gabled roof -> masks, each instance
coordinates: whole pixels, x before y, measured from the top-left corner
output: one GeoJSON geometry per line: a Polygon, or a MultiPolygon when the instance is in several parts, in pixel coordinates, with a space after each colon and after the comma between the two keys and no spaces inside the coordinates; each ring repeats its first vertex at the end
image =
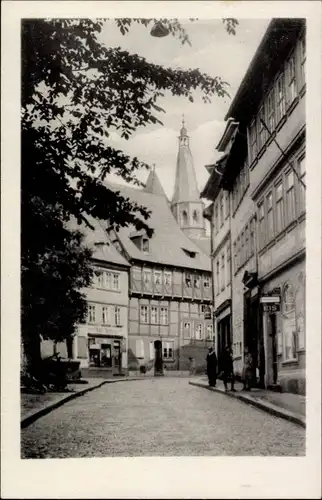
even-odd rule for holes
{"type": "Polygon", "coordinates": [[[117,250],[108,237],[105,228],[107,222],[100,221],[90,216],[86,216],[87,220],[94,229],[92,229],[84,223],[80,225],[77,222],[75,218],[71,218],[67,225],[72,230],[78,230],[84,234],[84,244],[93,250],[93,259],[104,262],[106,264],[111,264],[130,267],[129,263],[117,250]]]}
{"type": "Polygon", "coordinates": [[[107,183],[109,188],[115,190],[120,191],[122,195],[143,206],[151,211],[151,217],[146,221],[149,226],[154,229],[154,233],[149,242],[149,252],[143,252],[131,241],[130,236],[134,229],[133,227],[123,227],[118,232],[119,239],[123,247],[130,259],[154,263],[156,264],[210,271],[210,258],[193,242],[188,238],[180,228],[173,215],[166,197],[153,194],[144,190],[140,190],[126,186],[107,183]],[[189,257],[183,249],[191,253],[195,253],[195,257],[189,257]]]}
{"type": "Polygon", "coordinates": [[[163,196],[166,197],[166,195],[159,179],[156,173],[155,168],[153,168],[150,172],[145,186],[144,191],[157,195],[163,196]]]}

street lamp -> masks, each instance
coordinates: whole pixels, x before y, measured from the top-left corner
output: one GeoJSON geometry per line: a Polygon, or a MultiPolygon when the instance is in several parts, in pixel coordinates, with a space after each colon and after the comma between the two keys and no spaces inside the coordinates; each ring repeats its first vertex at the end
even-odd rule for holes
{"type": "Polygon", "coordinates": [[[168,36],[170,32],[168,28],[160,21],[156,21],[150,32],[151,36],[156,37],[163,37],[168,36]]]}

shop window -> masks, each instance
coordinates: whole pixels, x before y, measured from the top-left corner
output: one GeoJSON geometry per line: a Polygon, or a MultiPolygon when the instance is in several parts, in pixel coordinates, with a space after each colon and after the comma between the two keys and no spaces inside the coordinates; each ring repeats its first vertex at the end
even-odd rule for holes
{"type": "Polygon", "coordinates": [[[163,358],[166,360],[172,360],[174,356],[173,347],[173,342],[162,342],[163,354],[163,358]]]}
{"type": "Polygon", "coordinates": [[[290,283],[286,283],[283,288],[282,299],[283,325],[283,339],[284,357],[284,361],[288,361],[293,360],[297,358],[297,340],[296,325],[295,302],[295,296],[293,287],[290,283]]]}
{"type": "Polygon", "coordinates": [[[198,323],[197,325],[196,323],[195,330],[195,336],[196,340],[201,340],[202,338],[202,325],[198,323]]]}

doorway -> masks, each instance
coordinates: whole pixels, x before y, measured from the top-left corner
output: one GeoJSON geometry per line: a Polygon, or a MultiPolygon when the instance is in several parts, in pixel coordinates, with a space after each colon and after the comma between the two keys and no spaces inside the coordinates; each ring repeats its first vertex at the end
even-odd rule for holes
{"type": "Polygon", "coordinates": [[[256,386],[264,387],[265,383],[265,365],[264,344],[260,318],[260,305],[258,296],[251,297],[251,292],[249,289],[244,295],[244,349],[247,347],[252,356],[253,366],[253,384],[256,386]]]}
{"type": "Polygon", "coordinates": [[[276,385],[278,378],[278,371],[277,348],[277,333],[276,314],[275,313],[271,314],[268,314],[267,317],[268,337],[267,341],[268,345],[267,347],[268,353],[267,351],[268,359],[268,374],[267,372],[268,378],[268,385],[276,385]]]}

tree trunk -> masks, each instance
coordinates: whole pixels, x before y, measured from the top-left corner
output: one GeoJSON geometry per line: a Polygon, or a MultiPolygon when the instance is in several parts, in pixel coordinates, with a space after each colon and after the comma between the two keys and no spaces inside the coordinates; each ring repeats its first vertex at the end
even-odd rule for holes
{"type": "Polygon", "coordinates": [[[27,370],[33,372],[37,370],[41,361],[41,347],[40,349],[41,343],[40,337],[38,334],[34,334],[34,335],[27,339],[23,339],[23,347],[27,370]]]}

